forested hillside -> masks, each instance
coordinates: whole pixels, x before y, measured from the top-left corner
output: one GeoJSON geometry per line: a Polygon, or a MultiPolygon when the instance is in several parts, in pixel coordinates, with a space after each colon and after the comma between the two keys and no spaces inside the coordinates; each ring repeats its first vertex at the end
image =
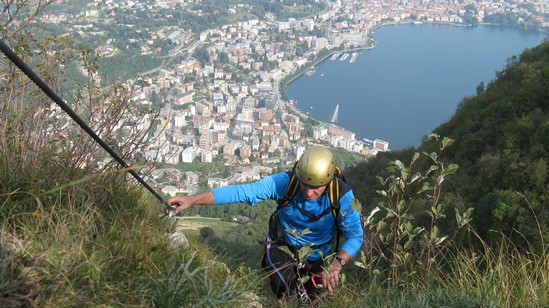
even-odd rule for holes
{"type": "MultiPolygon", "coordinates": [[[[452,214],[451,208],[464,209],[473,207],[473,227],[485,239],[494,240],[502,235],[510,237],[513,243],[525,251],[529,244],[541,251],[543,238],[547,239],[549,234],[548,214],[549,210],[548,174],[549,122],[549,41],[535,48],[526,50],[518,57],[512,56],[503,70],[497,73],[497,78],[486,86],[480,84],[475,97],[465,98],[460,104],[455,114],[450,120],[434,130],[438,135],[455,140],[454,144],[445,150],[443,158],[445,162],[460,165],[456,174],[445,182],[444,189],[448,214],[452,214]]],[[[348,178],[365,208],[365,216],[383,199],[376,192],[381,186],[376,177],[387,175],[386,165],[389,160],[399,159],[405,162],[410,161],[415,149],[400,151],[380,154],[376,158],[347,170],[348,178]]],[[[434,150],[434,142],[425,140],[420,146],[419,151],[430,152],[434,150]]]]}

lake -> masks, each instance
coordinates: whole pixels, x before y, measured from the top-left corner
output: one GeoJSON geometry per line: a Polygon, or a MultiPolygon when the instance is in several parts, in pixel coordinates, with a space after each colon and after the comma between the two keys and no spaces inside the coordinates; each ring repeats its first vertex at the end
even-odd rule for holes
{"type": "Polygon", "coordinates": [[[354,63],[350,63],[351,55],[344,61],[327,59],[315,66],[315,72],[312,76],[303,75],[287,86],[288,97],[296,102],[298,109],[323,122],[329,122],[338,103],[339,111],[338,125],[356,133],[356,138],[381,139],[389,142],[389,148],[395,150],[419,145],[423,136],[444,122],[449,120],[464,97],[475,95],[477,86],[482,82],[486,84],[495,79],[496,73],[504,69],[510,57],[520,55],[524,49],[537,46],[547,37],[546,33],[495,26],[484,26],[468,27],[433,24],[405,24],[381,27],[375,31],[376,46],[372,49],[362,50],[354,63]]]}

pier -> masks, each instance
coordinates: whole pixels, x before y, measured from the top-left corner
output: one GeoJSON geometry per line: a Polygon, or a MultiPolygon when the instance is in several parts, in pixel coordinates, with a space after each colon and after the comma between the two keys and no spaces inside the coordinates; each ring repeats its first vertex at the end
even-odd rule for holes
{"type": "Polygon", "coordinates": [[[352,55],[351,60],[348,62],[352,63],[356,63],[355,62],[359,54],[358,52],[353,52],[352,55]]]}

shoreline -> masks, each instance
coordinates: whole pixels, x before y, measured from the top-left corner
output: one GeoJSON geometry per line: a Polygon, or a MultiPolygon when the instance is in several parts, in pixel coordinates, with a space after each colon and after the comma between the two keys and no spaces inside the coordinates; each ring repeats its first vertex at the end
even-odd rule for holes
{"type": "MultiPolygon", "coordinates": [[[[351,46],[348,48],[339,47],[319,53],[319,57],[308,62],[299,69],[294,71],[283,78],[276,89],[282,100],[281,105],[286,107],[290,111],[294,112],[302,118],[309,121],[314,119],[315,123],[326,124],[331,124],[331,122],[320,120],[309,113],[306,97],[304,102],[298,102],[288,97],[288,92],[289,85],[300,77],[304,77],[303,74],[308,70],[315,69],[316,66],[337,53],[354,52],[364,50],[370,50],[378,46],[379,40],[375,40],[375,31],[384,26],[397,26],[401,25],[409,27],[414,24],[421,26],[425,25],[428,29],[449,29],[454,28],[451,26],[458,26],[454,29],[481,29],[485,27],[492,29],[502,27],[518,33],[526,34],[536,32],[540,35],[543,35],[544,31],[527,30],[523,30],[512,27],[489,24],[470,25],[446,23],[428,23],[401,22],[397,23],[384,23],[372,28],[365,39],[363,40],[364,44],[355,46],[351,46]]],[[[370,133],[367,138],[373,139],[371,135],[370,133]]],[[[339,126],[342,124],[334,124],[339,126]]],[[[458,30],[461,31],[468,31],[466,30],[458,30]]],[[[363,137],[360,136],[359,140],[363,137]]],[[[307,122],[310,124],[313,122],[307,122]]],[[[388,139],[388,141],[393,141],[388,139]]]]}
{"type": "MultiPolygon", "coordinates": [[[[445,25],[461,27],[490,26],[517,28],[515,27],[489,23],[479,23],[478,25],[453,23],[449,22],[427,22],[407,21],[402,22],[388,22],[373,26],[372,29],[367,32],[365,41],[374,43],[371,45],[367,44],[351,48],[343,48],[341,49],[335,48],[331,50],[326,54],[304,65],[295,75],[289,78],[291,79],[285,80],[286,77],[282,78],[277,90],[279,97],[287,96],[286,89],[292,82],[303,75],[306,71],[327,59],[337,52],[341,53],[372,49],[376,47],[374,35],[375,31],[385,26],[390,26],[414,24],[433,25],[445,25]]],[[[545,33],[549,33],[549,31],[537,30],[533,30],[534,31],[545,33]]]]}

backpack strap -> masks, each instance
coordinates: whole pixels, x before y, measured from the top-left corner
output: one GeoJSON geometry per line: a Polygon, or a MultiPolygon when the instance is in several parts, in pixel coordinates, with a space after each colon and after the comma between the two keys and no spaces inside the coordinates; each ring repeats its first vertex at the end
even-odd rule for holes
{"type": "Polygon", "coordinates": [[[340,182],[339,179],[342,179],[344,182],[343,176],[339,168],[336,167],[334,177],[328,186],[328,194],[330,199],[331,205],[334,211],[334,217],[338,217],[336,215],[339,211],[339,200],[341,196],[340,186],[340,182]]]}
{"type": "MultiPolygon", "coordinates": [[[[340,211],[340,205],[339,200],[341,196],[341,181],[346,182],[340,169],[336,166],[334,177],[327,187],[327,193],[330,200],[330,206],[320,214],[316,216],[296,205],[293,199],[297,193],[299,188],[299,181],[294,171],[297,164],[296,162],[292,171],[288,172],[290,179],[287,190],[282,199],[278,200],[278,204],[277,208],[271,217],[272,219],[280,209],[290,204],[302,214],[307,217],[313,222],[318,220],[327,214],[331,212],[334,218],[336,231],[334,235],[336,242],[334,247],[334,251],[337,252],[339,248],[339,244],[341,233],[337,219],[340,211]]],[[[269,226],[269,230],[275,229],[270,220],[269,226]]]]}
{"type": "Polygon", "coordinates": [[[278,205],[276,211],[277,211],[290,203],[295,195],[296,195],[299,187],[299,181],[293,169],[291,172],[288,172],[290,179],[287,190],[285,194],[282,199],[278,200],[278,205]]]}
{"type": "Polygon", "coordinates": [[[340,179],[344,181],[343,175],[338,167],[336,167],[335,174],[334,178],[333,178],[328,187],[328,195],[330,199],[330,204],[331,204],[330,208],[333,214],[336,231],[334,235],[335,241],[334,252],[338,253],[337,252],[339,248],[339,244],[341,235],[341,231],[339,227],[338,217],[340,210],[340,203],[339,203],[341,195],[340,179]]]}

